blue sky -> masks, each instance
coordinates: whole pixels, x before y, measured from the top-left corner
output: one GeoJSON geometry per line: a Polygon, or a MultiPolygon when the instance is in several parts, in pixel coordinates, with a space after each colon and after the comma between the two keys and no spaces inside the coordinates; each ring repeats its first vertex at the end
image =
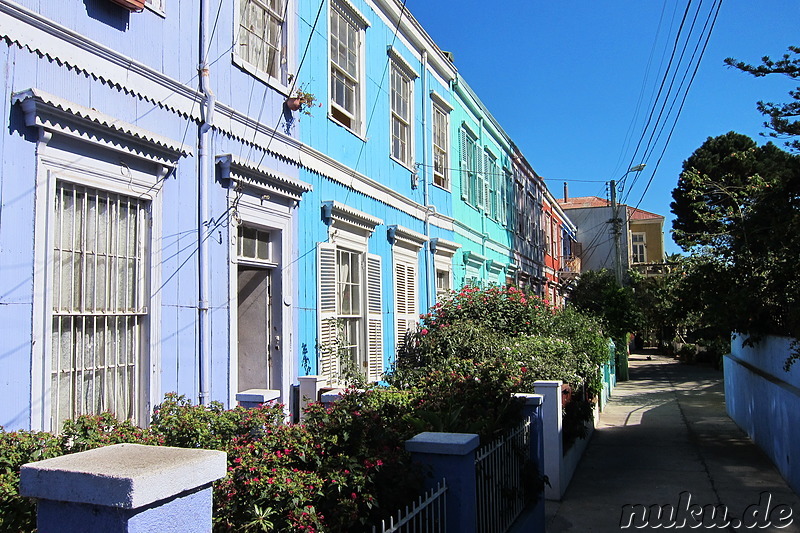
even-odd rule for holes
{"type": "MultiPolygon", "coordinates": [[[[669,235],[672,216],[668,206],[684,160],[709,137],[736,130],[763,144],[763,118],[755,108],[757,100],[784,102],[797,84],[788,78],[772,76],[758,79],[725,66],[722,61],[728,56],[757,64],[764,55],[779,57],[791,45],[800,45],[800,3],[796,0],[723,0],[709,41],[670,140],[666,142],[684,92],[677,90],[686,72],[686,84],[693,73],[689,59],[707,16],[716,9],[715,0],[631,0],[577,1],[506,0],[491,7],[479,0],[407,0],[406,6],[443,50],[453,52],[457,68],[557,197],[563,196],[563,181],[569,182],[569,196],[607,196],[606,181],[619,180],[630,166],[644,162],[648,165],[635,181],[633,173],[626,178],[622,197],[628,204],[666,216],[665,241],[668,253],[680,251],[669,235]],[[679,95],[670,115],[668,104],[661,120],[656,120],[662,106],[656,98],[687,4],[691,6],[683,34],[687,35],[696,11],[699,15],[683,62],[678,61],[685,40],[680,40],[673,64],[677,77],[671,94],[679,95]],[[662,133],[645,156],[644,149],[656,123],[662,133]],[[637,155],[635,147],[645,132],[644,140],[637,155]],[[645,126],[653,108],[650,128],[645,126]]],[[[661,94],[667,94],[668,80],[661,94]]]]}

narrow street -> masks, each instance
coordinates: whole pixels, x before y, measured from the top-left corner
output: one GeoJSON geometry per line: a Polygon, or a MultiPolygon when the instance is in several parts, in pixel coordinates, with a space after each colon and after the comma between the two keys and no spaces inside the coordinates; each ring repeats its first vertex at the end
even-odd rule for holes
{"type": "MultiPolygon", "coordinates": [[[[800,532],[800,501],[768,459],[729,418],[725,411],[722,372],[710,368],[686,365],[666,357],[655,355],[648,361],[646,355],[633,354],[630,365],[630,381],[619,383],[581,462],[562,502],[547,502],[547,533],[622,531],[623,506],[641,504],[647,507],[670,504],[679,509],[681,493],[689,492],[692,505],[723,505],[727,507],[729,525],[704,525],[697,530],[710,528],[728,531],[746,530],[800,532]],[[767,504],[765,492],[770,494],[769,515],[747,528],[759,514],[754,512],[767,504]],[[780,529],[765,522],[770,518],[786,527],[780,529]],[[780,522],[780,513],[790,512],[791,518],[780,522]],[[746,526],[734,528],[743,517],[746,526]]],[[[652,519],[646,528],[640,523],[639,531],[654,529],[652,519]]],[[[690,529],[666,525],[657,529],[690,529]]],[[[710,519],[708,511],[703,511],[703,519],[710,519]]],[[[634,520],[628,530],[637,530],[634,520]]]]}

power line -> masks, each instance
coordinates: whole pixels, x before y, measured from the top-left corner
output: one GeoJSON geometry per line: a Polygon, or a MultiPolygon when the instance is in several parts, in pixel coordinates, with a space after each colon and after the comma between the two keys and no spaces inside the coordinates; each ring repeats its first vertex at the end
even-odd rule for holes
{"type": "Polygon", "coordinates": [[[718,0],[717,7],[712,20],[710,28],[706,36],[706,39],[698,61],[689,82],[689,84],[681,102],[679,109],[672,126],[666,142],[665,143],[654,170],[641,196],[634,209],[637,209],[643,200],[655,176],[655,172],[660,164],[670,140],[674,132],[678,119],[688,96],[688,91],[692,84],[699,69],[700,63],[705,52],[722,5],[722,0],[718,0]]]}

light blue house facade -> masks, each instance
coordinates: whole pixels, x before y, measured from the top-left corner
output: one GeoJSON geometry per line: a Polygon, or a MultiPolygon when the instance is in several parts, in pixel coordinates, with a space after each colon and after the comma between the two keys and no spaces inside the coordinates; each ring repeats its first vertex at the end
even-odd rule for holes
{"type": "Polygon", "coordinates": [[[0,424],[8,429],[58,430],[65,419],[106,410],[144,425],[166,392],[178,392],[197,402],[236,405],[237,395],[280,400],[296,413],[304,376],[315,376],[316,387],[341,383],[351,370],[374,382],[388,369],[405,334],[440,295],[467,282],[518,283],[539,290],[547,255],[559,247],[543,239],[543,182],[461,78],[452,62],[398,0],[51,0],[0,0],[0,61],[5,77],[3,111],[8,123],[0,137],[0,328],[6,342],[0,352],[0,424]],[[299,90],[315,94],[315,107],[293,111],[287,100],[299,90]],[[469,131],[481,144],[468,163],[462,133],[469,131]]]}
{"type": "Polygon", "coordinates": [[[317,167],[301,169],[300,179],[314,186],[301,205],[303,225],[299,241],[299,276],[300,280],[299,331],[302,368],[331,382],[338,382],[351,363],[370,380],[378,380],[391,363],[399,343],[418,318],[435,300],[437,293],[453,287],[452,259],[458,247],[454,242],[451,183],[453,177],[449,128],[451,108],[450,84],[456,73],[451,63],[398,1],[331,0],[322,4],[302,3],[300,40],[308,43],[308,53],[299,77],[304,89],[314,93],[321,105],[299,121],[300,138],[324,162],[317,167]]]}
{"type": "Polygon", "coordinates": [[[284,104],[297,62],[297,4],[291,1],[283,12],[250,0],[205,1],[147,0],[141,12],[108,0],[1,1],[0,6],[0,58],[5,78],[2,109],[8,122],[0,138],[0,272],[0,326],[5,342],[1,351],[4,369],[0,382],[0,423],[7,428],[58,429],[63,419],[107,409],[143,424],[166,392],[176,391],[198,402],[219,401],[231,406],[238,392],[251,388],[270,389],[285,401],[298,373],[295,352],[299,207],[312,186],[298,179],[304,153],[284,104]]]}

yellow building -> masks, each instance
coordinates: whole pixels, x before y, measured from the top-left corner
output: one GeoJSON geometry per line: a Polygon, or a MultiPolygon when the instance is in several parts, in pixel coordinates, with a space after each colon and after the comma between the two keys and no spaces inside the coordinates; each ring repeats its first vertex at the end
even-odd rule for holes
{"type": "Polygon", "coordinates": [[[628,264],[630,268],[646,275],[653,275],[663,273],[665,257],[663,228],[665,217],[639,209],[627,207],[627,213],[628,229],[627,233],[628,241],[628,264]]]}

